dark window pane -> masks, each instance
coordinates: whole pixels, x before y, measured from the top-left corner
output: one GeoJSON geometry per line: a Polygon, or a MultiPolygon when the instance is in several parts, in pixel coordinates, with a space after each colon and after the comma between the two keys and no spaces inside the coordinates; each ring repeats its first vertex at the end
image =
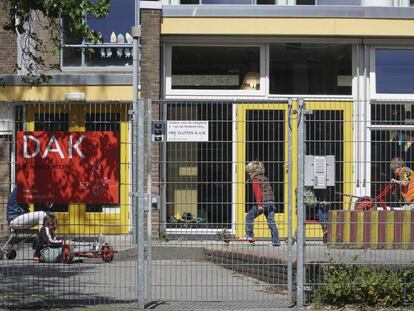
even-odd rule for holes
{"type": "Polygon", "coordinates": [[[391,104],[379,103],[377,104],[371,104],[371,119],[372,125],[409,125],[414,123],[414,108],[411,104],[407,103],[399,103],[391,104]]]}
{"type": "Polygon", "coordinates": [[[180,3],[181,4],[199,4],[199,0],[181,0],[180,3]]]}
{"type": "Polygon", "coordinates": [[[167,220],[171,228],[230,228],[232,215],[232,104],[219,102],[215,103],[202,103],[172,104],[167,106],[167,120],[209,120],[209,142],[171,142],[166,147],[166,200],[167,220]],[[193,218],[190,222],[186,216],[189,212],[193,218]]]}
{"type": "Polygon", "coordinates": [[[111,66],[131,66],[133,61],[132,56],[132,48],[128,47],[123,48],[119,47],[117,48],[105,47],[107,48],[97,48],[88,50],[86,54],[86,66],[102,66],[106,67],[111,66]]]}
{"type": "Polygon", "coordinates": [[[62,51],[63,53],[62,67],[63,66],[67,67],[70,66],[74,66],[78,67],[81,66],[81,50],[80,48],[76,48],[64,47],[62,51]]]}
{"type": "Polygon", "coordinates": [[[57,112],[59,113],[35,113],[35,131],[68,131],[69,129],[69,114],[67,113],[61,113],[57,112]]]}
{"type": "Polygon", "coordinates": [[[275,0],[257,0],[257,4],[260,5],[271,5],[275,4],[275,0]]]}
{"type": "Polygon", "coordinates": [[[375,66],[376,80],[376,93],[385,93],[398,94],[396,93],[414,94],[414,50],[401,50],[381,49],[377,49],[375,55],[375,60],[376,68],[375,66]]]}
{"type": "Polygon", "coordinates": [[[68,212],[68,204],[53,204],[53,205],[50,209],[49,206],[47,204],[43,203],[35,203],[34,206],[34,211],[38,211],[55,212],[68,212]]]}
{"type": "MultiPolygon", "coordinates": [[[[275,197],[275,209],[276,213],[284,213],[284,188],[285,181],[284,168],[285,161],[284,156],[285,136],[284,131],[285,125],[284,114],[284,110],[261,110],[248,110],[246,113],[246,142],[245,146],[246,154],[246,162],[254,161],[258,160],[264,163],[265,167],[265,174],[268,178],[275,197]]],[[[247,181],[245,186],[246,192],[246,213],[250,209],[255,202],[251,184],[247,181]]]]}
{"type": "Polygon", "coordinates": [[[351,45],[333,45],[315,44],[287,43],[285,44],[272,44],[270,51],[270,93],[275,94],[305,94],[334,95],[350,95],[352,85],[352,56],[351,45]]]}
{"type": "Polygon", "coordinates": [[[86,131],[110,131],[119,132],[120,126],[120,113],[87,113],[86,118],[85,127],[86,131]]]}
{"type": "Polygon", "coordinates": [[[15,109],[15,127],[16,131],[23,131],[24,127],[24,111],[23,106],[16,106],[15,109]]]}
{"type": "Polygon", "coordinates": [[[111,34],[115,33],[116,36],[121,35],[124,37],[126,44],[126,32],[130,33],[131,28],[135,22],[135,7],[134,0],[118,0],[111,2],[109,15],[103,19],[96,19],[90,16],[88,17],[87,22],[91,29],[101,33],[103,39],[103,43],[111,43],[111,34]]]}
{"type": "Polygon", "coordinates": [[[217,47],[195,46],[174,46],[172,49],[172,89],[242,89],[260,89],[260,47],[217,47]]]}
{"type": "Polygon", "coordinates": [[[296,3],[298,5],[315,5],[315,0],[297,0],[296,3]]]}

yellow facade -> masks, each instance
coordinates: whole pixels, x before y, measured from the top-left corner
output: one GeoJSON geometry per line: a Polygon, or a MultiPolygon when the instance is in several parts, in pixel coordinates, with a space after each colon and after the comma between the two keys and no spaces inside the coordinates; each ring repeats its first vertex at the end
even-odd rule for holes
{"type": "Polygon", "coordinates": [[[35,128],[35,112],[54,113],[67,113],[69,118],[69,131],[85,131],[86,112],[99,113],[108,112],[120,114],[120,198],[119,211],[112,213],[103,212],[99,213],[86,212],[86,206],[82,204],[69,204],[67,212],[55,212],[60,224],[59,233],[82,234],[96,234],[100,233],[111,234],[121,234],[130,232],[129,223],[129,158],[128,103],[115,103],[115,101],[130,101],[132,97],[132,90],[130,86],[80,86],[76,87],[44,86],[31,88],[11,86],[4,89],[0,93],[0,100],[20,103],[27,100],[25,106],[24,129],[32,132],[35,128]],[[65,94],[71,92],[85,92],[86,102],[69,102],[54,104],[56,102],[63,101],[65,94]],[[100,104],[88,103],[88,101],[98,102],[100,104]]]}
{"type": "MultiPolygon", "coordinates": [[[[245,226],[245,204],[246,200],[245,185],[246,175],[245,170],[246,156],[245,152],[246,148],[246,112],[249,110],[280,110],[284,111],[284,120],[288,120],[288,110],[287,101],[273,104],[237,104],[237,166],[236,170],[237,174],[236,214],[236,235],[240,237],[244,234],[245,226]]],[[[292,130],[292,142],[288,138],[288,121],[284,125],[285,141],[284,154],[285,159],[284,182],[284,213],[276,213],[275,218],[279,233],[281,237],[288,237],[288,202],[291,201],[294,208],[296,207],[296,194],[294,190],[297,188],[298,174],[298,164],[296,160],[292,160],[292,172],[288,172],[288,144],[292,145],[292,159],[297,159],[298,155],[297,142],[298,137],[297,132],[297,114],[293,114],[291,126],[292,130]],[[291,174],[292,182],[292,197],[288,198],[288,182],[289,174],[291,174]]],[[[342,179],[344,193],[352,193],[352,166],[353,150],[352,112],[352,101],[338,101],[336,102],[312,101],[307,103],[306,110],[339,111],[343,111],[343,181],[342,179]]],[[[267,227],[265,216],[261,215],[256,219],[255,234],[256,237],[270,237],[270,233],[267,227]]],[[[306,226],[306,237],[322,237],[322,231],[321,226],[317,223],[308,223],[306,226]]],[[[295,209],[292,213],[292,232],[295,232],[297,225],[297,213],[295,209]]],[[[343,209],[348,210],[350,205],[343,198],[343,209]]],[[[297,109],[297,102],[293,100],[292,107],[293,110],[297,109]]]]}
{"type": "Polygon", "coordinates": [[[161,35],[231,35],[282,36],[328,36],[341,37],[345,36],[376,37],[414,37],[414,20],[394,19],[368,19],[346,18],[260,18],[245,17],[241,18],[234,17],[230,18],[220,17],[216,18],[200,17],[164,17],[161,26],[161,35]]]}

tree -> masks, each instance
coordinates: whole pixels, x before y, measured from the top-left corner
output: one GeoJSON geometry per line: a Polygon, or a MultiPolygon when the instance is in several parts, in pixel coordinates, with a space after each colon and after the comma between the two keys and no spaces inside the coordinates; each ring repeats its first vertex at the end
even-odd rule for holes
{"type": "MultiPolygon", "coordinates": [[[[2,25],[4,30],[17,33],[20,39],[20,63],[15,66],[23,73],[22,79],[26,83],[33,86],[49,81],[52,77],[44,72],[47,66],[45,62],[44,57],[47,53],[54,54],[58,53],[61,47],[61,40],[63,33],[68,34],[77,38],[83,38],[86,42],[96,43],[100,40],[100,35],[88,26],[84,21],[84,16],[92,16],[95,18],[103,18],[109,14],[110,0],[0,0],[0,9],[7,12],[8,18],[5,25],[2,25]],[[40,37],[38,31],[41,28],[47,31],[47,40],[40,37]]],[[[49,65],[50,69],[56,69],[56,64],[49,65]]],[[[0,84],[5,85],[5,82],[0,80],[0,84]]]]}

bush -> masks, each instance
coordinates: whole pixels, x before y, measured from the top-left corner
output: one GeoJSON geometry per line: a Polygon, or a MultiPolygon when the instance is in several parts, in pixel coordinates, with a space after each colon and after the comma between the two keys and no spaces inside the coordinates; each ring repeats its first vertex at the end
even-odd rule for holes
{"type": "Polygon", "coordinates": [[[338,265],[328,265],[325,270],[323,279],[323,283],[316,291],[316,302],[319,303],[340,306],[347,304],[356,304],[372,306],[381,306],[386,307],[399,306],[406,302],[409,295],[412,301],[414,290],[414,268],[408,269],[402,272],[394,271],[384,268],[375,268],[371,266],[361,266],[340,264],[338,265]]]}

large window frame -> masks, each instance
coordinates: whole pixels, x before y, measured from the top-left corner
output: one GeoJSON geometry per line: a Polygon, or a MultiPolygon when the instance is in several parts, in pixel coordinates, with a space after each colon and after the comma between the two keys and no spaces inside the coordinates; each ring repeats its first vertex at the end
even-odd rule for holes
{"type": "Polygon", "coordinates": [[[414,53],[414,46],[407,45],[403,46],[376,45],[370,49],[370,59],[369,61],[370,67],[369,81],[370,80],[369,86],[370,84],[369,90],[371,95],[371,99],[380,100],[399,100],[397,99],[406,100],[414,100],[414,94],[400,93],[378,93],[376,83],[377,85],[376,76],[376,50],[386,50],[384,49],[392,50],[413,50],[414,53]]]}
{"type": "Polygon", "coordinates": [[[242,97],[263,96],[266,94],[266,51],[265,44],[256,43],[246,44],[228,44],[211,42],[202,44],[196,43],[167,43],[165,47],[164,58],[166,60],[165,69],[165,92],[166,96],[198,96],[202,95],[211,96],[238,96],[242,97]],[[224,47],[256,47],[260,49],[259,55],[260,55],[259,65],[260,71],[260,90],[240,90],[230,89],[226,90],[220,89],[172,89],[172,50],[173,46],[193,46],[224,47]]]}
{"type": "MultiPolygon", "coordinates": [[[[87,70],[94,71],[132,71],[133,69],[132,61],[133,53],[133,43],[128,43],[125,37],[125,43],[101,43],[95,44],[87,42],[83,39],[81,43],[75,44],[66,44],[64,41],[64,34],[62,34],[60,39],[61,43],[60,54],[59,53],[60,61],[60,67],[62,71],[83,71],[87,70]],[[131,65],[127,66],[114,65],[100,66],[95,66],[87,65],[87,59],[86,54],[88,49],[95,49],[95,53],[100,53],[100,50],[103,48],[106,54],[107,49],[111,49],[112,55],[116,55],[118,49],[122,49],[125,53],[127,48],[130,53],[131,65]],[[79,66],[64,66],[64,49],[66,48],[80,49],[81,57],[79,66]]],[[[61,29],[63,29],[63,20],[61,17],[61,29]]],[[[87,23],[87,16],[83,20],[84,23],[87,23]]],[[[134,14],[136,14],[134,6],[134,14]]]]}

